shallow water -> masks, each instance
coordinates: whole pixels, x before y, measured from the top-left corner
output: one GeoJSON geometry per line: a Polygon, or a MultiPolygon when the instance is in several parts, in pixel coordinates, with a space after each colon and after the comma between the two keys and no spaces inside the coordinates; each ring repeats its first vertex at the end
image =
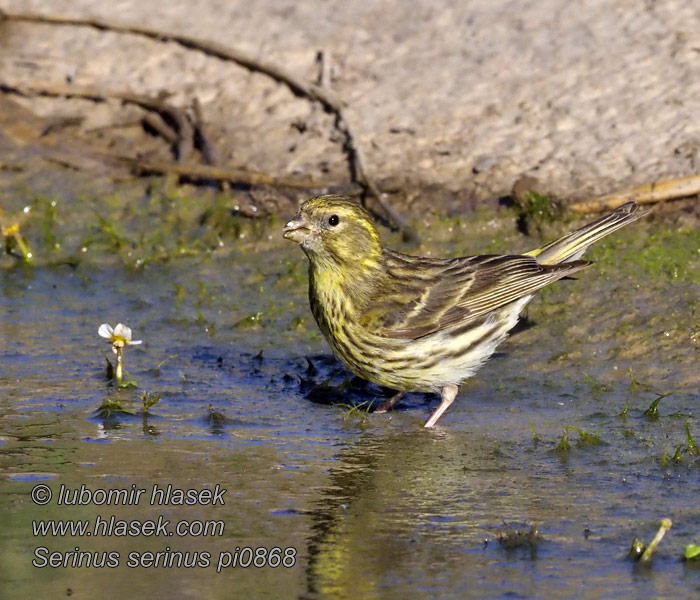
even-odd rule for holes
{"type": "MultiPolygon", "coordinates": [[[[462,390],[456,402],[431,432],[420,427],[438,400],[430,395],[412,394],[388,415],[367,415],[365,402],[383,397],[383,390],[348,378],[318,334],[306,304],[305,259],[295,247],[276,242],[279,226],[273,224],[248,246],[236,242],[219,252],[133,268],[105,254],[73,266],[8,264],[0,272],[0,402],[3,417],[0,447],[0,508],[3,514],[0,578],[1,597],[93,597],[100,595],[165,598],[529,598],[694,598],[700,596],[700,569],[681,560],[686,543],[700,542],[700,463],[688,448],[685,426],[700,439],[697,326],[698,266],[689,264],[690,276],[678,278],[632,262],[660,225],[604,243],[594,256],[601,265],[543,294],[528,310],[528,322],[462,390]],[[129,520],[168,519],[171,531],[181,521],[222,521],[223,530],[207,536],[33,535],[32,520],[85,520],[93,527],[98,516],[129,520]],[[105,357],[113,358],[109,345],[96,335],[100,323],[127,322],[143,345],[125,349],[126,370],[139,387],[115,390],[105,377],[105,357]],[[77,490],[144,489],[143,498],[134,505],[57,505],[60,489],[77,490]],[[226,489],[223,505],[150,506],[153,485],[184,489],[226,489]],[[290,567],[216,567],[222,553],[273,547],[289,550],[290,567]],[[117,568],[32,566],[47,553],[75,551],[119,553],[117,568]],[[209,565],[182,569],[126,564],[148,552],[209,553],[209,565]],[[664,516],[674,521],[647,567],[625,557],[635,535],[649,543],[664,516]],[[540,537],[513,549],[498,541],[508,527],[537,525],[540,537]],[[36,505],[29,494],[36,485],[47,485],[54,494],[48,505],[36,505]],[[140,395],[145,390],[162,396],[144,417],[140,395]],[[658,421],[642,413],[659,394],[670,392],[659,404],[658,421]],[[124,412],[99,413],[105,398],[120,402],[124,412]],[[326,380],[342,389],[314,388],[326,380]],[[571,448],[558,448],[566,430],[571,448]],[[598,437],[584,438],[568,426],[598,437]]],[[[443,243],[427,240],[426,247],[435,254],[459,254],[463,242],[450,239],[443,243]]],[[[493,237],[486,225],[472,234],[472,248],[493,237]]],[[[502,249],[496,240],[488,251],[504,251],[528,240],[512,237],[502,249]]]]}

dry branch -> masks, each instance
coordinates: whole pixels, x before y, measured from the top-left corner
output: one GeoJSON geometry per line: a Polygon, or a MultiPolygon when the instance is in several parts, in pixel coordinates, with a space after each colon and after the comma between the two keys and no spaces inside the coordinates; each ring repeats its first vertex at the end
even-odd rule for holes
{"type": "Polygon", "coordinates": [[[117,21],[105,20],[94,17],[70,17],[47,15],[32,13],[11,13],[3,12],[0,17],[6,20],[58,25],[91,27],[99,30],[138,35],[162,42],[173,42],[218,58],[234,62],[252,71],[260,72],[284,83],[297,93],[320,102],[330,110],[336,113],[343,105],[342,101],[331,92],[311,83],[298,78],[280,66],[258,59],[241,50],[214,42],[134,24],[121,23],[117,21]]]}
{"type": "MultiPolygon", "coordinates": [[[[134,171],[141,173],[152,173],[173,174],[194,179],[205,179],[251,185],[264,185],[305,189],[320,189],[330,187],[330,184],[312,180],[306,180],[277,177],[265,173],[233,168],[222,168],[211,165],[202,165],[164,162],[158,161],[144,161],[137,158],[111,155],[110,158],[116,158],[122,162],[127,162],[134,171]]],[[[182,128],[189,137],[190,142],[189,146],[190,150],[194,135],[192,127],[184,111],[162,101],[145,96],[128,93],[101,93],[89,88],[75,88],[71,86],[54,86],[46,88],[25,87],[21,88],[0,83],[0,90],[25,96],[38,95],[53,97],[63,96],[86,99],[98,102],[104,102],[112,99],[135,104],[154,111],[158,114],[166,115],[177,124],[179,130],[176,134],[166,123],[162,124],[167,128],[160,132],[163,137],[174,139],[181,148],[182,128]]],[[[149,121],[150,126],[161,127],[153,121],[149,121]]]]}
{"type": "Polygon", "coordinates": [[[151,112],[146,112],[141,121],[142,125],[156,133],[167,142],[174,147],[178,140],[178,133],[164,121],[162,117],[157,113],[151,112]]]}
{"type": "Polygon", "coordinates": [[[194,125],[194,139],[196,147],[200,150],[202,157],[205,164],[214,166],[218,164],[218,153],[205,124],[199,99],[196,96],[193,101],[194,125]]]}
{"type": "Polygon", "coordinates": [[[85,99],[97,102],[106,102],[110,100],[116,100],[137,105],[160,114],[163,118],[172,123],[177,137],[175,145],[178,162],[185,162],[189,157],[193,148],[194,130],[185,112],[176,106],[155,98],[131,93],[116,92],[104,93],[88,87],[79,88],[74,86],[58,85],[47,87],[24,87],[14,86],[4,83],[0,83],[0,91],[26,96],[38,95],[52,97],[65,97],[85,99]]]}
{"type": "MultiPolygon", "coordinates": [[[[53,16],[33,13],[9,13],[0,11],[0,20],[6,20],[58,25],[91,27],[99,30],[138,35],[158,41],[178,43],[184,47],[200,51],[208,55],[233,62],[252,71],[260,72],[286,84],[293,92],[319,102],[329,111],[336,115],[336,125],[346,138],[345,150],[348,154],[353,180],[361,185],[376,201],[385,213],[386,218],[403,230],[410,237],[415,237],[415,233],[410,230],[404,221],[385,199],[367,173],[363,156],[352,129],[344,113],[344,102],[328,88],[309,82],[297,77],[279,65],[258,59],[241,50],[214,42],[134,24],[129,24],[95,18],[53,16]]],[[[185,147],[179,148],[178,159],[185,150],[185,147]]]]}
{"type": "Polygon", "coordinates": [[[651,204],[700,194],[700,175],[692,175],[690,176],[656,182],[578,202],[571,205],[570,209],[578,213],[592,213],[613,210],[627,202],[633,200],[640,204],[651,204]]]}
{"type": "Polygon", "coordinates": [[[242,169],[218,167],[206,165],[171,163],[159,161],[144,161],[130,157],[120,156],[119,160],[129,163],[133,170],[142,174],[150,173],[171,174],[201,180],[227,181],[233,183],[259,186],[263,185],[304,189],[323,189],[329,187],[329,184],[313,180],[306,180],[277,177],[264,173],[242,169]]]}
{"type": "Polygon", "coordinates": [[[406,239],[414,241],[417,240],[417,234],[395,210],[391,206],[384,198],[384,194],[377,188],[372,179],[368,177],[366,169],[364,155],[353,134],[344,111],[341,110],[336,113],[336,127],[345,134],[346,140],[346,147],[351,158],[350,162],[353,179],[362,185],[365,190],[369,192],[384,212],[387,220],[402,230],[406,239]]]}

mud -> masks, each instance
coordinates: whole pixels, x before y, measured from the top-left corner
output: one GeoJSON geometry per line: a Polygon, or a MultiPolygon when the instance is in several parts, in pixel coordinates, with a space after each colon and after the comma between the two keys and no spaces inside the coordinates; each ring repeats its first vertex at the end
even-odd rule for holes
{"type": "MultiPolygon", "coordinates": [[[[699,468],[685,429],[698,438],[698,232],[675,224],[678,216],[658,216],[633,225],[601,243],[590,255],[599,264],[574,281],[560,282],[530,304],[525,325],[464,388],[434,432],[421,427],[438,398],[412,393],[388,415],[371,415],[367,409],[388,392],[352,378],[330,354],[311,317],[306,300],[306,262],[300,250],[280,237],[281,221],[236,219],[228,207],[216,218],[214,195],[204,209],[200,197],[171,196],[154,182],[147,195],[138,185],[100,194],[7,196],[5,206],[26,217],[22,227],[35,255],[31,265],[5,255],[0,272],[0,383],[4,424],[0,448],[3,587],[18,595],[65,593],[89,598],[107,586],[121,594],[184,598],[237,596],[322,598],[457,597],[694,597],[699,589],[698,571],[680,561],[684,546],[697,540],[696,494],[699,468]],[[29,490],[43,481],[57,493],[60,486],[116,489],[131,486],[226,487],[226,506],[159,510],[146,504],[126,507],[37,507],[28,499],[29,490]],[[162,513],[171,520],[204,518],[224,521],[225,535],[197,538],[33,537],[31,519],[155,518],[162,513]],[[163,551],[166,546],[178,551],[234,552],[235,547],[295,547],[298,560],[290,570],[127,568],[128,552],[163,551]],[[119,551],[122,563],[115,569],[37,569],[30,564],[37,546],[57,550],[119,551]],[[144,345],[125,348],[126,379],[139,386],[117,390],[105,377],[105,357],[113,359],[109,344],[96,334],[100,323],[127,322],[144,345]],[[647,569],[625,558],[635,535],[649,542],[663,517],[674,522],[647,569]],[[532,543],[513,546],[501,543],[505,522],[538,527],[532,543]],[[161,400],[144,413],[141,393],[158,394],[161,400]],[[662,394],[656,421],[643,413],[662,394]]],[[[414,252],[437,255],[526,250],[542,240],[518,233],[513,210],[495,205],[465,217],[415,219],[425,241],[414,252]]],[[[547,225],[560,233],[577,223],[560,222],[547,225]]],[[[382,231],[387,244],[400,245],[399,235],[382,231]]]]}

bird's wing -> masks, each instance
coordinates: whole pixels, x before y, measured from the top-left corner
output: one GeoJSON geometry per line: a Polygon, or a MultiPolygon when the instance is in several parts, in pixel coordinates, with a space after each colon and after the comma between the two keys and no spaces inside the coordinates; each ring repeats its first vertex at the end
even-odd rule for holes
{"type": "Polygon", "coordinates": [[[401,339],[416,339],[456,326],[461,326],[532,293],[550,283],[590,265],[588,261],[576,261],[559,265],[540,265],[534,257],[517,255],[468,257],[443,261],[418,258],[392,253],[387,256],[387,269],[385,285],[381,286],[376,295],[367,305],[360,322],[373,332],[385,337],[401,339]]]}

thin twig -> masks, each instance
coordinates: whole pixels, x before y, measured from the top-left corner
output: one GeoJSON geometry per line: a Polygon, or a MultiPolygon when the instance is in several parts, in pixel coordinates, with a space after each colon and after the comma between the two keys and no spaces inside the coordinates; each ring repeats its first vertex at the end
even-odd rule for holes
{"type": "MultiPolygon", "coordinates": [[[[135,171],[143,173],[171,173],[196,179],[207,179],[252,185],[265,185],[306,189],[317,189],[331,187],[331,184],[310,180],[293,179],[272,176],[265,173],[233,168],[221,168],[210,165],[202,165],[140,160],[132,157],[110,155],[111,158],[116,158],[123,162],[128,162],[135,171]]],[[[159,100],[130,93],[101,93],[88,88],[75,88],[67,86],[58,86],[47,88],[21,88],[0,83],[0,91],[9,92],[23,95],[64,96],[81,98],[101,102],[113,99],[136,104],[168,116],[182,126],[183,119],[188,123],[191,133],[192,127],[183,111],[159,100]]],[[[162,131],[165,138],[175,134],[162,131]]],[[[177,133],[177,140],[179,145],[181,134],[177,133]]],[[[190,140],[194,137],[190,134],[190,140]]]]}
{"type": "Polygon", "coordinates": [[[177,142],[179,137],[177,132],[165,122],[159,114],[154,112],[146,112],[142,119],[142,124],[151,129],[160,136],[172,146],[174,147],[177,142]]]}
{"type": "MultiPolygon", "coordinates": [[[[218,153],[209,133],[204,119],[201,104],[196,95],[192,103],[194,132],[194,139],[195,147],[200,151],[203,161],[206,165],[215,166],[219,165],[218,153]]],[[[230,192],[231,181],[227,180],[220,180],[219,183],[222,190],[227,193],[230,192]]]]}
{"type": "Polygon", "coordinates": [[[139,25],[123,23],[91,17],[69,17],[28,13],[11,13],[3,12],[4,20],[29,22],[58,25],[91,27],[100,30],[139,35],[162,42],[173,42],[218,58],[234,62],[252,71],[260,72],[282,82],[299,94],[319,101],[334,112],[342,108],[343,102],[329,90],[301,79],[279,66],[256,58],[241,50],[210,41],[139,25]]]}
{"type": "Polygon", "coordinates": [[[316,59],[319,65],[318,85],[323,89],[330,89],[331,79],[331,63],[327,53],[323,50],[319,50],[317,53],[316,59]]]}
{"type": "Polygon", "coordinates": [[[196,179],[223,181],[256,186],[265,185],[277,187],[285,187],[303,189],[319,189],[331,187],[329,184],[313,180],[306,180],[277,177],[264,173],[242,169],[218,167],[209,165],[170,163],[162,161],[144,161],[130,157],[118,156],[118,159],[131,165],[132,169],[139,173],[157,173],[166,174],[171,173],[181,176],[196,179]]]}
{"type": "Polygon", "coordinates": [[[215,167],[218,163],[218,154],[215,146],[207,130],[203,117],[201,105],[198,98],[196,96],[193,101],[194,125],[194,139],[196,147],[200,150],[204,163],[215,167]]]}
{"type": "Polygon", "coordinates": [[[51,120],[41,132],[41,138],[55,132],[69,127],[82,125],[85,118],[82,116],[63,116],[51,120]]]}
{"type": "MultiPolygon", "coordinates": [[[[150,108],[160,113],[165,117],[170,117],[176,125],[175,129],[178,135],[176,147],[176,158],[179,163],[185,163],[189,158],[194,148],[194,129],[186,113],[178,108],[166,103],[158,101],[157,103],[151,105],[150,107],[143,103],[136,102],[145,108],[150,108]]],[[[123,98],[127,102],[133,102],[139,98],[123,98]]]]}
{"type": "Polygon", "coordinates": [[[346,135],[346,146],[350,160],[350,165],[354,180],[358,182],[371,195],[381,208],[387,221],[395,227],[402,230],[405,241],[417,241],[418,237],[416,232],[411,228],[405,220],[385,199],[384,195],[377,187],[373,181],[367,174],[364,154],[356,141],[344,110],[337,111],[336,127],[346,135]]]}
{"type": "Polygon", "coordinates": [[[656,182],[578,202],[571,205],[570,209],[578,213],[592,213],[613,210],[625,203],[632,200],[640,204],[651,204],[700,194],[700,174],[656,182]]]}
{"type": "MultiPolygon", "coordinates": [[[[52,16],[33,13],[9,13],[0,11],[0,19],[56,25],[79,26],[91,27],[100,30],[139,35],[162,42],[173,42],[221,59],[231,61],[250,70],[265,74],[276,80],[284,83],[295,93],[320,102],[327,110],[336,115],[336,125],[346,138],[345,150],[348,154],[353,179],[372,195],[384,211],[388,219],[403,230],[408,238],[416,237],[406,223],[386,201],[377,187],[367,175],[364,160],[355,136],[344,112],[345,103],[328,88],[305,81],[278,65],[255,58],[242,50],[209,41],[138,25],[122,23],[95,18],[52,16]]],[[[178,151],[179,159],[182,154],[178,151]]]]}
{"type": "Polygon", "coordinates": [[[0,91],[26,96],[38,95],[52,97],[69,97],[90,100],[96,102],[105,102],[113,100],[134,104],[158,113],[173,124],[177,137],[175,148],[178,162],[185,162],[190,155],[193,148],[194,131],[186,113],[180,108],[156,98],[131,93],[117,92],[104,93],[88,87],[79,88],[74,86],[60,85],[45,87],[19,87],[0,82],[0,91]]]}

